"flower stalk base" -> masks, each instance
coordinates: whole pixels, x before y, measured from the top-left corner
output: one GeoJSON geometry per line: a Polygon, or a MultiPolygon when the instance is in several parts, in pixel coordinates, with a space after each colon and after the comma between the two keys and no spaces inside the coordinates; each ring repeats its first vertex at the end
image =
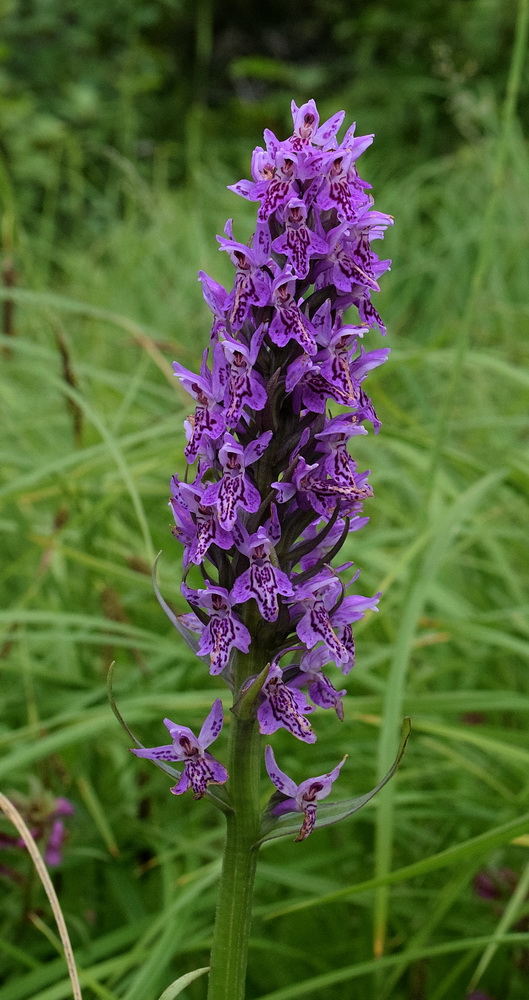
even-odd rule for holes
{"type": "Polygon", "coordinates": [[[243,720],[233,717],[230,739],[230,784],[233,810],[227,816],[227,832],[222,871],[219,887],[213,942],[211,955],[208,1000],[244,1000],[246,971],[253,889],[257,859],[256,843],[259,835],[260,812],[258,791],[261,760],[260,734],[255,720],[243,720]]]}

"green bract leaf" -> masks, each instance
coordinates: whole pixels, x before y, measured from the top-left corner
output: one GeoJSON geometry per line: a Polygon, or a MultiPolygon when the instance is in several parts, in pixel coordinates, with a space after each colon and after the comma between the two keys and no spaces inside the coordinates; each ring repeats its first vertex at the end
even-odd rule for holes
{"type": "MultiPolygon", "coordinates": [[[[333,803],[322,803],[318,805],[315,827],[325,827],[344,819],[363,808],[391,778],[395,773],[404,754],[411,731],[411,719],[407,717],[403,720],[401,741],[395,760],[386,774],[378,784],[371,790],[363,795],[333,803]]],[[[257,847],[266,841],[285,837],[296,836],[299,832],[302,814],[295,812],[290,813],[274,821],[267,811],[263,822],[262,835],[257,847]]]]}
{"type": "Polygon", "coordinates": [[[152,574],[152,582],[155,595],[158,602],[173,625],[181,635],[190,648],[198,655],[198,648],[201,641],[195,632],[182,623],[181,616],[175,613],[170,607],[163,597],[160,591],[157,580],[157,572],[158,562],[162,554],[161,550],[154,559],[152,574]]]}
{"type": "Polygon", "coordinates": [[[259,695],[268,675],[270,668],[270,663],[268,662],[263,669],[237,699],[231,710],[235,716],[243,720],[249,720],[255,718],[259,695]]]}

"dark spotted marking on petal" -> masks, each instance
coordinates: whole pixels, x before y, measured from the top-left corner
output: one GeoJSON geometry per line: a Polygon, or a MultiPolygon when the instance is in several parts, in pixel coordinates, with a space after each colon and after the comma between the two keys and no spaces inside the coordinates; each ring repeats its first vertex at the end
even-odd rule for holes
{"type": "Polygon", "coordinates": [[[302,740],[313,733],[312,727],[306,718],[298,711],[293,694],[279,678],[272,678],[265,687],[270,707],[274,717],[284,725],[293,735],[302,740]]]}
{"type": "Polygon", "coordinates": [[[304,808],[304,819],[298,835],[295,839],[298,842],[307,838],[314,828],[316,817],[316,812],[317,808],[316,803],[308,803],[304,808]]]}

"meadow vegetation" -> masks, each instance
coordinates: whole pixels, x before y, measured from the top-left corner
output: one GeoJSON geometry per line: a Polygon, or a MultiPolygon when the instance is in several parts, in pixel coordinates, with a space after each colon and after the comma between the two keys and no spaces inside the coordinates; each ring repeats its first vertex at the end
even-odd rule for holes
{"type": "MultiPolygon", "coordinates": [[[[335,999],[357,995],[384,1000],[454,1000],[479,987],[496,1000],[520,1000],[527,995],[529,968],[529,772],[527,663],[529,652],[527,569],[529,363],[527,277],[529,154],[515,106],[523,90],[524,2],[517,31],[488,92],[493,110],[484,125],[467,112],[467,135],[446,126],[447,149],[433,139],[407,159],[384,138],[384,95],[375,91],[372,122],[365,80],[329,98],[317,73],[313,90],[291,92],[298,102],[314,95],[324,116],[340,107],[382,138],[362,159],[379,208],[397,219],[384,247],[395,263],[376,304],[388,324],[389,362],[370,375],[370,392],[383,425],[380,435],[354,439],[359,468],[373,468],[369,526],[351,537],[346,555],[362,567],[362,593],[383,592],[379,614],[369,613],[357,629],[357,667],[346,680],[345,720],[340,730],[319,711],[310,773],[323,773],[346,752],[350,755],[337,794],[351,796],[369,790],[393,758],[403,716],[412,716],[413,734],[398,775],[358,817],[314,834],[307,843],[273,842],[264,849],[258,871],[248,987],[248,1000],[335,999]],[[494,884],[488,898],[475,889],[484,872],[494,884]]],[[[0,481],[2,552],[0,614],[0,789],[27,793],[33,782],[75,803],[62,863],[53,875],[73,941],[86,1000],[154,1000],[177,975],[207,964],[223,830],[209,803],[170,797],[165,775],[128,755],[129,742],[110,710],[105,685],[109,664],[116,661],[114,691],[122,716],[148,747],[164,741],[160,720],[165,714],[195,728],[215,698],[228,693],[195,659],[164,616],[153,594],[150,568],[160,549],[159,581],[167,601],[180,610],[180,549],[170,532],[168,478],[184,468],[182,423],[190,403],[170,371],[173,358],[194,369],[209,338],[209,317],[196,276],[199,268],[228,281],[229,266],[213,239],[230,215],[246,240],[254,209],[225,188],[247,172],[269,106],[287,119],[286,89],[305,86],[294,63],[290,77],[259,83],[265,97],[238,96],[240,130],[225,141],[228,98],[217,112],[203,94],[178,151],[156,138],[149,161],[104,139],[96,156],[88,140],[63,125],[72,156],[50,154],[46,180],[18,174],[15,152],[2,168],[3,248],[0,481]]],[[[9,853],[18,881],[1,875],[0,948],[4,970],[2,1000],[62,1000],[70,989],[46,902],[26,855],[9,853]]],[[[302,777],[303,751],[283,732],[276,742],[285,771],[302,777]]],[[[183,994],[191,1000],[205,996],[200,978],[183,994]]]]}

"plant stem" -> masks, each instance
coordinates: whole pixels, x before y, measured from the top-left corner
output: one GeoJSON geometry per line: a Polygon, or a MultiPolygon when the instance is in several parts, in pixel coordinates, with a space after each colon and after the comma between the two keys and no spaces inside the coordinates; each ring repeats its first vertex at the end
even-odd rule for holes
{"type": "MultiPolygon", "coordinates": [[[[260,814],[259,794],[261,759],[260,736],[257,721],[243,719],[233,716],[230,735],[229,786],[232,810],[227,816],[227,832],[221,878],[218,892],[217,907],[210,964],[208,1000],[244,1000],[245,984],[253,889],[257,858],[256,842],[259,836],[260,814]]],[[[242,682],[255,671],[255,650],[253,655],[238,657],[236,691],[242,682]]]]}

